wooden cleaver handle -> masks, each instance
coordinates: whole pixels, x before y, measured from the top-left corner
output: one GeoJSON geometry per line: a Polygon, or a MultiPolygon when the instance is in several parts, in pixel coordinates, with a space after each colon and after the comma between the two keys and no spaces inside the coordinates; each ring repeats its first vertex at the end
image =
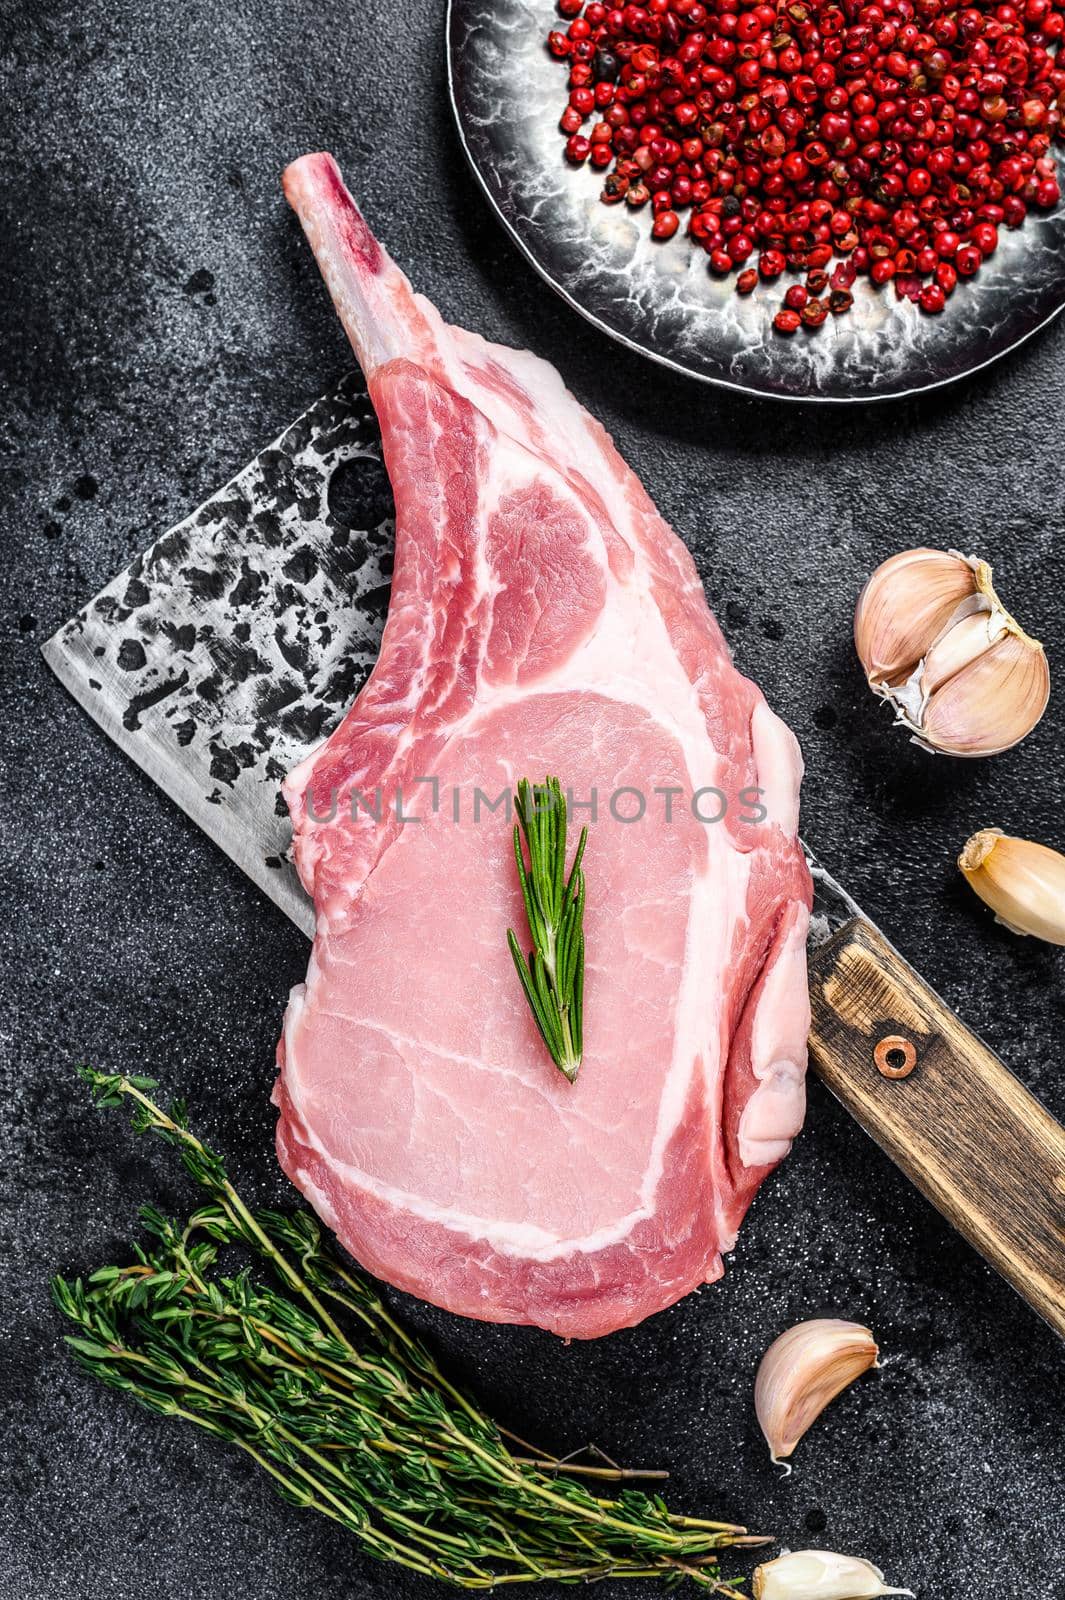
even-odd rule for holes
{"type": "Polygon", "coordinates": [[[872,925],[857,917],[813,953],[809,966],[812,1010],[811,1059],[828,1087],[922,1192],[954,1226],[1063,1338],[1065,1334],[1065,1130],[920,978],[872,925]]]}

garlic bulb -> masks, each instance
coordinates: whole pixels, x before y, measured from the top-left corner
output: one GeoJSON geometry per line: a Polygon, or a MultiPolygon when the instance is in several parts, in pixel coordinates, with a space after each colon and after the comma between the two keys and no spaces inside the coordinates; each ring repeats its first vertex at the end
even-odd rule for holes
{"type": "Polygon", "coordinates": [[[1041,844],[1003,834],[999,829],[981,830],[968,840],[957,863],[974,891],[996,914],[996,919],[1017,934],[1034,936],[1057,945],[1065,945],[1065,856],[1041,844]]]}
{"type": "Polygon", "coordinates": [[[866,1560],[822,1551],[789,1552],[755,1569],[752,1582],[753,1600],[861,1600],[884,1595],[913,1595],[911,1590],[886,1587],[880,1570],[866,1560]]]}
{"type": "Polygon", "coordinates": [[[893,706],[897,719],[924,748],[965,758],[998,754],[1022,740],[1040,720],[1049,698],[1049,671],[1042,645],[1028,636],[1001,604],[993,587],[991,566],[975,557],[923,548],[892,556],[871,575],[859,599],[855,619],[855,645],[871,688],[893,706]]]}
{"type": "Polygon", "coordinates": [[[775,1465],[790,1456],[801,1438],[828,1404],[862,1373],[877,1364],[879,1351],[870,1330],[856,1323],[835,1319],[817,1319],[797,1324],[778,1337],[764,1355],[756,1376],[754,1400],[757,1417],[775,1465]]]}

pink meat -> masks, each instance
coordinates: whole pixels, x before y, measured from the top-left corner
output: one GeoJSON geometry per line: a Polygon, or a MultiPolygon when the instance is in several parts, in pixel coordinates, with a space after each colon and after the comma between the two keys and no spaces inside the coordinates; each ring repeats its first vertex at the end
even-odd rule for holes
{"type": "Polygon", "coordinates": [[[801,759],[794,739],[732,663],[686,548],[663,521],[607,436],[544,362],[444,324],[377,244],[327,154],[292,164],[283,179],[369,382],[396,502],[396,553],[391,605],[378,664],[342,724],[286,781],[298,868],[317,909],[317,931],[306,982],[291,993],[279,1055],[277,1151],[285,1171],[358,1260],[392,1284],[460,1314],[590,1338],[636,1323],[717,1276],[759,1182],[786,1153],[803,1120],[808,1002],[804,956],[811,886],[796,832],[801,759]],[[585,1055],[573,1087],[547,1057],[511,965],[505,930],[525,930],[507,816],[485,804],[551,772],[586,806],[599,797],[587,850],[585,1055]]]}

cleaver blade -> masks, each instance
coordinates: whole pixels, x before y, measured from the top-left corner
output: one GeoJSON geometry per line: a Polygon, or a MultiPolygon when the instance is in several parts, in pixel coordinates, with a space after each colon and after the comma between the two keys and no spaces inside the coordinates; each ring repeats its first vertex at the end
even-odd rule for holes
{"type": "Polygon", "coordinates": [[[44,644],[43,656],[61,681],[101,727],[309,937],[314,931],[314,912],[288,856],[291,832],[279,782],[340,721],[376,659],[387,609],[393,541],[391,498],[381,460],[378,427],[360,375],[352,373],[321,398],[203,505],[159,538],[44,644]]]}

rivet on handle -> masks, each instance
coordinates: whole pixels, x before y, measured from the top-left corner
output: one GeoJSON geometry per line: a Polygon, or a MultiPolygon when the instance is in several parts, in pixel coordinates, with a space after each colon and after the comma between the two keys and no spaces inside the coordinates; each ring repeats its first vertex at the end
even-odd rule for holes
{"type": "Polygon", "coordinates": [[[917,1063],[917,1051],[911,1040],[901,1036],[887,1036],[878,1042],[874,1050],[874,1062],[881,1075],[892,1080],[904,1079],[912,1073],[917,1063]]]}

